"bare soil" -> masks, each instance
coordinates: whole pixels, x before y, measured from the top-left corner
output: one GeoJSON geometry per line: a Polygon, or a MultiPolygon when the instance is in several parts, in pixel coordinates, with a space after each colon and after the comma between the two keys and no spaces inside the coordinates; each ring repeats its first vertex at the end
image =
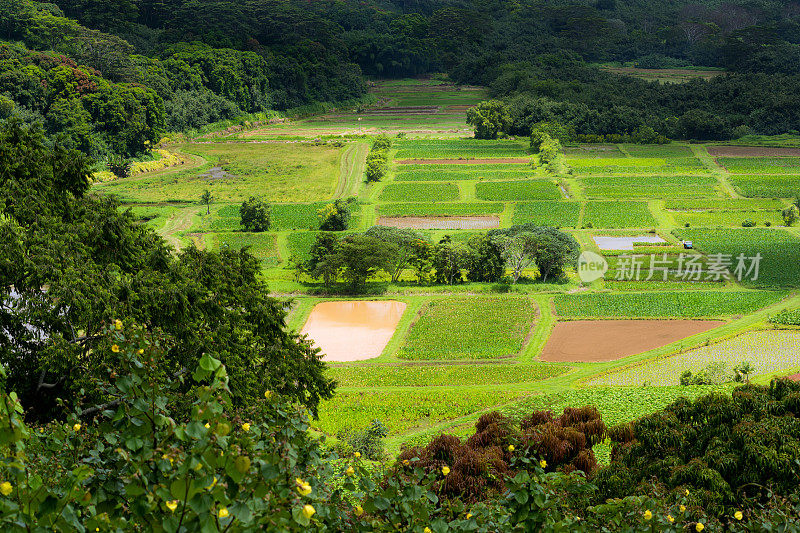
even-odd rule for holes
{"type": "Polygon", "coordinates": [[[509,158],[501,159],[496,159],[408,159],[396,160],[395,162],[400,165],[415,164],[419,165],[428,164],[466,165],[473,164],[526,164],[530,162],[530,159],[526,158],[509,158]]]}
{"type": "Polygon", "coordinates": [[[707,331],[726,323],[721,321],[685,320],[581,320],[557,322],[540,358],[544,362],[599,362],[615,360],[654,349],[693,335],[707,331]]]}
{"type": "Polygon", "coordinates": [[[800,373],[799,373],[788,376],[786,376],[788,379],[796,381],[800,381],[800,373]]]}
{"type": "Polygon", "coordinates": [[[379,217],[377,224],[383,226],[408,229],[485,229],[498,228],[500,220],[498,216],[451,216],[449,217],[379,217]]]}
{"type": "Polygon", "coordinates": [[[710,155],[714,157],[796,157],[800,156],[800,148],[761,147],[747,146],[708,146],[707,149],[710,155]]]}

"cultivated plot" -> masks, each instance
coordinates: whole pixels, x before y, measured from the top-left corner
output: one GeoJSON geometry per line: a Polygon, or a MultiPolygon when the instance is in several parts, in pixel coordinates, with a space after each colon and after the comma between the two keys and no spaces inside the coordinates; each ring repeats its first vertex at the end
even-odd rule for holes
{"type": "Polygon", "coordinates": [[[716,366],[714,370],[718,377],[723,377],[727,373],[732,373],[734,367],[744,362],[749,363],[753,369],[751,375],[769,374],[800,367],[800,331],[770,331],[747,332],[733,338],[667,357],[654,360],[601,376],[591,381],[591,385],[635,386],[647,383],[654,386],[677,385],[683,372],[687,370],[697,373],[712,364],[716,366]]]}
{"type": "Polygon", "coordinates": [[[707,331],[725,323],[720,321],[676,320],[580,320],[557,323],[539,358],[543,362],[594,362],[609,361],[644,352],[667,345],[684,338],[707,331]]]}

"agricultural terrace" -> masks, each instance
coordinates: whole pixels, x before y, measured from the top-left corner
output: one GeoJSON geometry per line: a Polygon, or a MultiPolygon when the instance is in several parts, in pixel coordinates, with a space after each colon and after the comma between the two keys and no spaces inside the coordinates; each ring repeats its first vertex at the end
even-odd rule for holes
{"type": "MultiPolygon", "coordinates": [[[[634,419],[680,398],[730,388],[735,369],[747,362],[751,381],[799,373],[800,229],[785,224],[782,214],[800,190],[800,152],[796,149],[674,143],[655,146],[619,144],[565,146],[558,165],[542,165],[526,138],[475,140],[464,121],[465,110],[488,96],[483,88],[454,86],[445,79],[374,81],[374,104],[360,109],[327,109],[321,114],[217,132],[172,147],[184,164],[94,186],[96,191],[116,195],[130,214],[163,234],[177,248],[193,245],[217,250],[248,248],[260,262],[270,288],[279,297],[292,299],[287,320],[292,329],[306,332],[325,352],[329,376],[339,382],[336,397],[322,404],[315,428],[337,439],[378,419],[388,429],[387,448],[394,453],[403,445],[424,443],[439,432],[468,435],[480,414],[496,409],[515,416],[535,408],[597,405],[608,424],[634,419]],[[416,239],[456,258],[469,256],[487,234],[523,224],[556,227],[607,264],[604,277],[583,281],[573,264],[560,279],[543,279],[535,263],[524,266],[514,284],[507,264],[496,281],[473,281],[476,265],[453,263],[461,282],[419,278],[425,264],[402,263],[397,271],[373,270],[357,291],[343,281],[327,285],[307,272],[325,212],[336,198],[347,204],[350,216],[342,235],[359,235],[377,225],[404,229],[416,239]],[[268,231],[248,231],[241,224],[239,205],[250,196],[262,196],[271,205],[268,231]],[[366,159],[378,134],[388,134],[392,144],[384,152],[385,170],[379,181],[365,183],[366,159]],[[699,379],[681,385],[686,370],[699,379]],[[207,189],[212,196],[209,206],[199,200],[207,189]]],[[[600,444],[595,450],[602,459],[610,452],[600,444]]]]}

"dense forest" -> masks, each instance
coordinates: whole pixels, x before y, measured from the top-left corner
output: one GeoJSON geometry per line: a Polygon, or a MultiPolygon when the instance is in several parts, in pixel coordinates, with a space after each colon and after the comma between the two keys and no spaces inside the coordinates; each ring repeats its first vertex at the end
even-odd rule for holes
{"type": "Polygon", "coordinates": [[[555,2],[527,1],[332,2],[268,1],[61,0],[53,4],[21,0],[0,3],[0,36],[8,42],[0,45],[0,116],[18,115],[28,122],[43,122],[49,135],[62,135],[68,145],[94,157],[137,154],[168,131],[180,131],[248,113],[283,111],[322,102],[353,102],[367,93],[366,77],[401,77],[446,72],[458,83],[488,85],[493,96],[509,100],[513,121],[510,133],[529,134],[531,125],[541,121],[560,122],[585,135],[629,134],[644,127],[671,138],[722,139],[749,133],[776,134],[800,130],[800,60],[800,4],[781,2],[669,2],[653,5],[638,1],[555,2]],[[640,67],[706,66],[725,69],[727,74],[708,81],[661,85],[621,77],[597,69],[593,62],[634,61],[640,67]]]}

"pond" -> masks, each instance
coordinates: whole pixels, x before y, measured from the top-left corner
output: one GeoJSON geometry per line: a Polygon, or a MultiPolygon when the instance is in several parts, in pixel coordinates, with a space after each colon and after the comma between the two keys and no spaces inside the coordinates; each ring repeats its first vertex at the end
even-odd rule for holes
{"type": "Polygon", "coordinates": [[[600,236],[593,237],[594,241],[601,250],[634,250],[633,243],[662,243],[667,242],[658,235],[654,235],[629,236],[620,237],[600,236]]]}
{"type": "Polygon", "coordinates": [[[380,356],[392,336],[406,308],[406,303],[395,301],[331,301],[317,304],[313,309],[301,332],[308,335],[321,350],[325,361],[342,362],[364,360],[380,356]]]}

